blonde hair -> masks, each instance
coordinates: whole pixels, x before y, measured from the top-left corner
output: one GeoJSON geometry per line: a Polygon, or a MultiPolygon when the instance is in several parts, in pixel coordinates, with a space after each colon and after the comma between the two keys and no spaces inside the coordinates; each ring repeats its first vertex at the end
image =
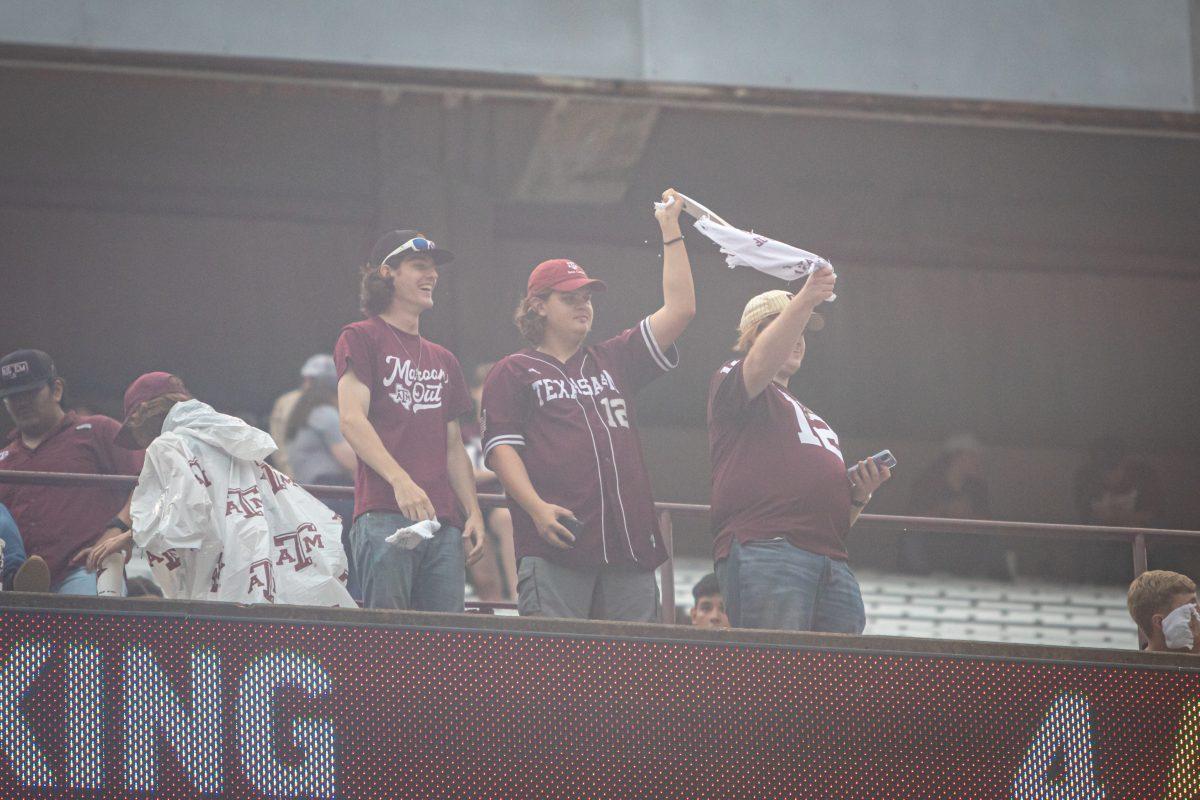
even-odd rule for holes
{"type": "Polygon", "coordinates": [[[773,321],[779,314],[775,314],[767,317],[746,329],[739,332],[739,335],[732,349],[734,352],[743,353],[748,353],[751,348],[763,329],[773,321]]]}
{"type": "Polygon", "coordinates": [[[1150,570],[1134,579],[1129,588],[1127,598],[1127,604],[1130,615],[1138,626],[1148,636],[1151,632],[1153,625],[1153,617],[1157,614],[1166,614],[1172,611],[1171,602],[1178,595],[1196,593],[1196,583],[1186,576],[1176,572],[1161,570],[1150,570]]]}
{"type": "Polygon", "coordinates": [[[514,321],[523,338],[535,346],[540,345],[545,335],[546,320],[544,316],[539,313],[531,301],[536,298],[545,301],[549,294],[542,294],[523,297],[514,314],[514,321]]]}

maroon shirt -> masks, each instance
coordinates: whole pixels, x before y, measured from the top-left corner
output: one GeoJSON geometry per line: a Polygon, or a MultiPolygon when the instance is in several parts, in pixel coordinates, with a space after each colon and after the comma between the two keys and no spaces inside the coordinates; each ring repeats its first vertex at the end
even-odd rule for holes
{"type": "MultiPolygon", "coordinates": [[[[52,583],[57,583],[71,570],[70,559],[81,550],[92,545],[103,532],[106,524],[123,507],[131,492],[131,487],[55,487],[39,485],[0,484],[0,504],[7,506],[16,521],[28,555],[40,555],[50,567],[52,583]]],[[[80,416],[68,411],[59,425],[36,449],[31,450],[22,442],[17,430],[0,449],[0,469],[12,470],[137,476],[141,469],[144,454],[119,447],[113,442],[121,424],[106,416],[80,416]]]]}
{"type": "MultiPolygon", "coordinates": [[[[441,346],[395,328],[376,315],[344,327],[334,350],[339,379],[351,367],[357,378],[371,389],[368,418],[388,452],[433,502],[437,515],[457,527],[462,527],[462,514],[450,483],[447,465],[447,425],[474,408],[459,362],[453,354],[441,346]]],[[[391,485],[359,458],[355,481],[355,517],[370,511],[399,511],[391,485]]]]}
{"type": "Polygon", "coordinates": [[[570,566],[589,567],[612,563],[632,563],[651,570],[666,560],[667,554],[658,527],[648,475],[644,464],[632,396],[656,377],[677,366],[677,353],[673,345],[666,354],[654,339],[647,318],[637,326],[599,344],[582,348],[565,364],[532,348],[507,356],[492,368],[483,387],[483,444],[485,461],[497,445],[506,444],[518,448],[532,484],[544,501],[570,509],[583,525],[572,550],[557,549],[542,540],[528,514],[512,499],[508,503],[513,519],[516,557],[535,556],[570,566]]]}
{"type": "Polygon", "coordinates": [[[773,380],[757,397],[749,398],[743,380],[741,359],[726,363],[711,380],[708,409],[710,452],[712,467],[712,512],[715,560],[727,557],[734,538],[740,543],[782,537],[803,550],[841,560],[848,558],[843,541],[850,528],[850,484],[837,436],[826,423],[773,380]]]}

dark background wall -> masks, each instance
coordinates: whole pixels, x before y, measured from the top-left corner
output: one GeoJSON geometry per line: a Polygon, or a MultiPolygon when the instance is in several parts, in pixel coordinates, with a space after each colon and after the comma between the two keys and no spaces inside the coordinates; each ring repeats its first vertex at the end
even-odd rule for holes
{"type": "MultiPolygon", "coordinates": [[[[1084,443],[1106,433],[1123,436],[1163,467],[1172,490],[1171,524],[1200,528],[1197,369],[1200,365],[1200,141],[1184,136],[1103,133],[759,112],[387,87],[23,67],[0,72],[0,265],[3,300],[0,349],[37,346],[55,355],[77,398],[114,410],[127,383],[146,369],[176,370],[202,396],[227,409],[265,412],[274,397],[294,384],[305,356],[331,349],[341,325],[357,317],[357,267],[379,231],[394,226],[420,227],[460,255],[444,272],[424,332],[454,349],[466,365],[499,357],[520,345],[509,318],[530,267],[544,257],[571,256],[613,287],[598,305],[597,336],[633,324],[660,301],[659,251],[650,203],[669,184],[702,199],[732,221],[829,256],[839,270],[838,298],[794,385],[799,395],[834,425],[856,457],[889,445],[904,462],[896,483],[872,508],[901,511],[910,481],[947,435],[970,430],[986,441],[997,515],[1012,519],[1070,520],[1069,479],[1084,443]]],[[[695,232],[688,237],[700,299],[699,316],[682,343],[683,366],[646,392],[639,405],[660,498],[703,501],[708,493],[703,400],[708,377],[727,352],[741,306],[755,292],[781,285],[763,275],[729,271],[714,247],[695,232]]],[[[705,531],[684,525],[683,547],[702,550],[705,531]]]]}

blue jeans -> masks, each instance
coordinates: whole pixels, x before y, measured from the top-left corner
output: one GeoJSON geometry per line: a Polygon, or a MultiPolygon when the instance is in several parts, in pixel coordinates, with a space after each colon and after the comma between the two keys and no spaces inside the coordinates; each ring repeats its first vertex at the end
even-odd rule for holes
{"type": "Polygon", "coordinates": [[[730,623],[735,627],[861,634],[865,626],[865,611],[858,583],[847,563],[801,549],[781,538],[740,544],[734,540],[728,557],[717,563],[716,569],[730,623]]]}
{"type": "Polygon", "coordinates": [[[95,596],[97,592],[97,577],[95,573],[89,572],[83,567],[76,567],[67,572],[59,582],[51,586],[51,593],[66,595],[78,595],[95,596]]]}
{"type": "Polygon", "coordinates": [[[406,609],[426,611],[460,612],[464,610],[465,588],[465,557],[461,530],[444,523],[433,538],[422,542],[411,550],[385,541],[387,537],[413,522],[398,512],[378,511],[361,514],[353,523],[349,536],[363,602],[367,608],[406,609]]]}

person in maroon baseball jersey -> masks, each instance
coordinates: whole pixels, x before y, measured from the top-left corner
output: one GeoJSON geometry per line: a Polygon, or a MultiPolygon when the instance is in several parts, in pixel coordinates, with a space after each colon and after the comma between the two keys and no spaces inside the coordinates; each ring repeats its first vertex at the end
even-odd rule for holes
{"type": "Polygon", "coordinates": [[[823,328],[823,318],[813,310],[832,295],[837,277],[828,266],[811,275],[796,295],[775,289],[752,298],[743,311],[735,350],[743,355],[724,364],[711,380],[708,408],[709,441],[712,466],[712,515],[716,568],[731,625],[741,627],[862,633],[866,617],[858,584],[848,565],[844,538],[873,493],[891,474],[871,459],[857,463],[849,480],[837,437],[830,426],[791,394],[787,383],[801,365],[805,351],[804,328],[823,328]]]}
{"type": "Polygon", "coordinates": [[[632,328],[600,344],[584,346],[593,321],[592,294],[606,287],[573,262],[560,258],[540,263],[531,273],[515,322],[532,346],[504,358],[489,373],[483,389],[483,444],[486,463],[498,474],[509,499],[518,569],[518,607],[522,615],[642,621],[657,620],[658,592],[653,570],[669,557],[659,531],[637,429],[633,397],[646,384],[677,365],[674,343],[695,315],[695,296],[690,265],[677,221],[681,204],[673,189],[662,193],[667,205],[654,211],[663,235],[663,306],[632,328]]]}
{"type": "MultiPolygon", "coordinates": [[[[65,385],[49,355],[40,350],[18,350],[0,359],[0,396],[17,426],[10,439],[0,446],[0,469],[114,475],[138,475],[142,465],[142,454],[123,449],[114,443],[121,424],[106,416],[81,416],[61,408],[65,385]]],[[[129,530],[129,488],[97,486],[63,488],[38,485],[0,484],[0,504],[7,506],[19,526],[29,556],[44,559],[50,570],[51,590],[59,594],[96,595],[96,573],[87,569],[85,562],[94,544],[129,530]]]]}
{"type": "Polygon", "coordinates": [[[423,338],[419,332],[419,316],[431,307],[439,269],[454,257],[415,230],[399,230],[384,235],[375,246],[362,274],[361,299],[366,319],[343,327],[334,353],[338,374],[338,404],[342,432],[358,457],[355,485],[355,518],[349,536],[362,599],[368,607],[462,612],[464,603],[466,561],[479,558],[484,532],[472,466],[463,444],[458,419],[473,408],[459,361],[447,349],[423,338]],[[415,527],[427,536],[408,532],[415,527]]]}

